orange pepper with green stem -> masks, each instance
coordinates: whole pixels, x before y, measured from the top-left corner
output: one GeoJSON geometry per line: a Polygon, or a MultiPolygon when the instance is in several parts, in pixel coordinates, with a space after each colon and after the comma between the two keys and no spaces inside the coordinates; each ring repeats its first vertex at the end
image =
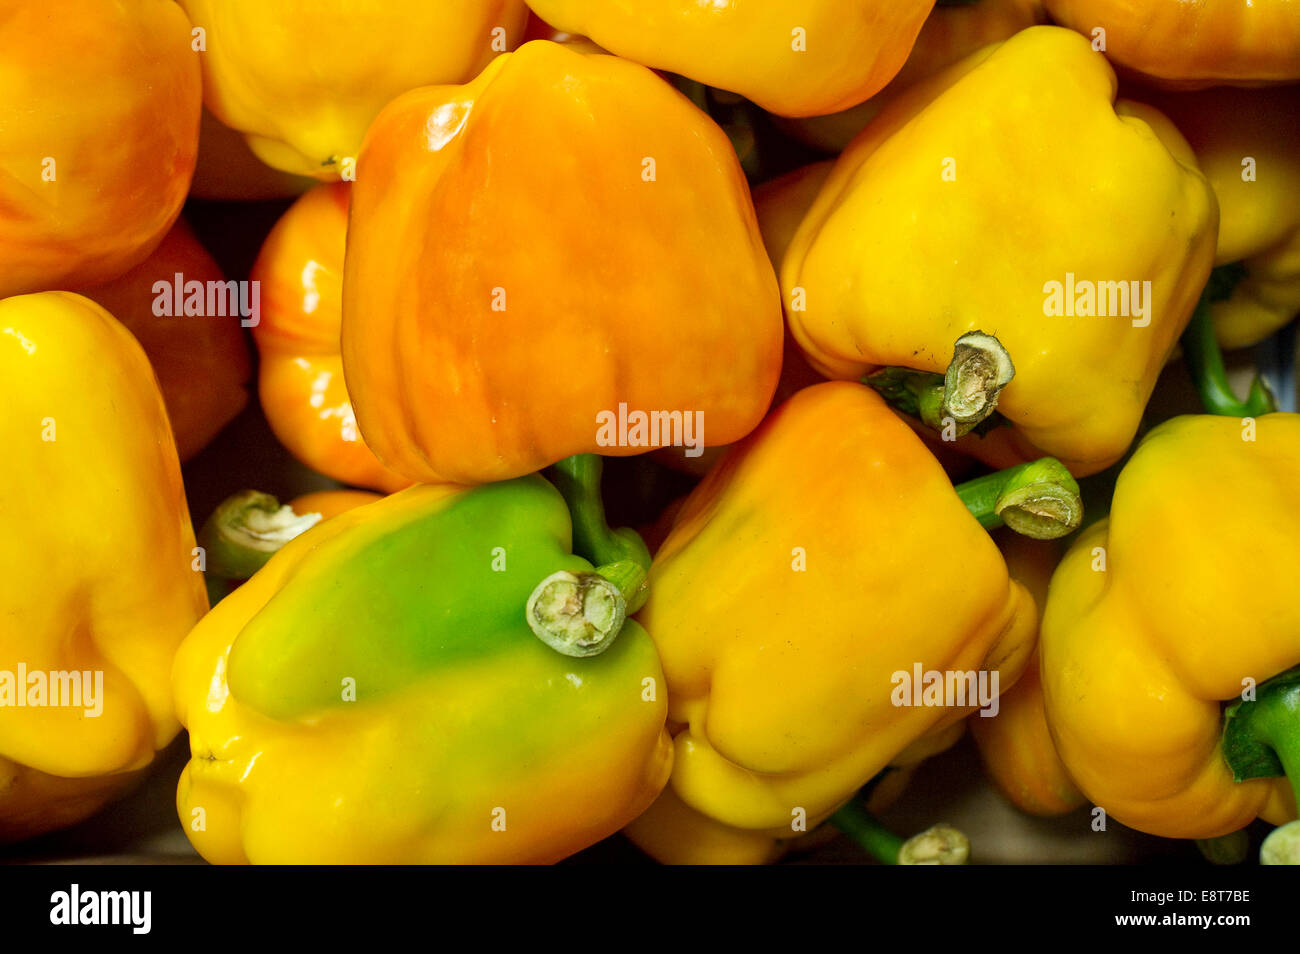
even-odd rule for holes
{"type": "Polygon", "coordinates": [[[712,445],[732,442],[752,430],[767,410],[779,373],[782,325],[776,279],[762,246],[747,184],[726,136],[711,120],[652,71],[612,56],[580,54],[556,43],[534,41],[496,59],[472,84],[416,90],[392,102],[369,129],[353,191],[343,291],[342,362],[363,438],[385,465],[413,481],[479,483],[523,475],[580,452],[627,456],[674,444],[712,445]],[[555,195],[565,196],[563,215],[556,210],[555,195]],[[648,426],[633,431],[632,415],[648,426]]]}
{"type": "Polygon", "coordinates": [[[275,225],[265,241],[249,276],[261,287],[261,319],[252,332],[259,352],[259,394],[266,418],[280,442],[308,467],[344,483],[392,492],[413,482],[387,469],[369,449],[360,435],[344,375],[339,340],[342,317],[342,283],[351,185],[347,183],[322,184],[297,200],[275,225]]]}

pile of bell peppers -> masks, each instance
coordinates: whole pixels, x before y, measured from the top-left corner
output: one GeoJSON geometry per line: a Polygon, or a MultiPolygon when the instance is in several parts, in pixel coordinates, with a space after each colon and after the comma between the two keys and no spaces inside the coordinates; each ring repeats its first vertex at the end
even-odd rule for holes
{"type": "Polygon", "coordinates": [[[1293,383],[1254,370],[1251,349],[1291,347],[1300,306],[1300,7],[1288,0],[843,0],[608,3],[604,0],[320,0],[65,0],[53,18],[40,0],[0,4],[0,388],[8,462],[0,475],[0,842],[15,844],[84,820],[131,791],[184,729],[190,757],[176,782],[175,824],[210,863],[553,863],[611,837],[663,863],[767,863],[845,842],[880,864],[978,863],[982,847],[943,819],[903,832],[880,816],[925,794],[927,763],[970,743],[1005,799],[1093,837],[1097,813],[1153,837],[1195,840],[1209,858],[1300,864],[1300,425],[1293,383]]]}

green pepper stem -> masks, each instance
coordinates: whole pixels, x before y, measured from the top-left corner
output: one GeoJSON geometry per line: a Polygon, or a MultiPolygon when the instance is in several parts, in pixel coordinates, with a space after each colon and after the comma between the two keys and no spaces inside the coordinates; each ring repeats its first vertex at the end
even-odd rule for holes
{"type": "Polygon", "coordinates": [[[943,410],[960,425],[973,426],[983,421],[995,411],[1001,390],[1014,378],[1015,370],[1007,351],[996,337],[979,331],[965,333],[955,343],[953,356],[946,371],[943,410]]]}
{"type": "Polygon", "coordinates": [[[1205,410],[1210,414],[1233,417],[1255,417],[1277,410],[1276,400],[1262,377],[1257,374],[1252,381],[1248,397],[1243,403],[1229,385],[1223,357],[1213,326],[1210,304],[1213,298],[1208,285],[1195,309],[1191,320],[1181,340],[1188,368],[1205,410]]]}
{"type": "MultiPolygon", "coordinates": [[[[1290,782],[1296,806],[1300,810],[1300,666],[1275,676],[1256,687],[1253,700],[1236,700],[1224,710],[1221,750],[1236,781],[1286,776],[1290,782]]],[[[1292,860],[1267,862],[1300,864],[1300,828],[1294,822],[1275,830],[1260,851],[1275,858],[1284,857],[1292,860]]]]}
{"type": "Polygon", "coordinates": [[[1260,856],[1261,865],[1300,865],[1300,819],[1278,827],[1266,837],[1261,847],[1260,856]]]}
{"type": "Polygon", "coordinates": [[[1015,370],[1008,352],[995,336],[976,331],[964,334],[955,342],[953,357],[943,375],[896,366],[883,368],[865,377],[864,382],[880,393],[890,405],[904,413],[918,418],[927,426],[939,432],[951,425],[957,437],[982,427],[995,414],[1001,390],[1014,378],[1015,370]]]}
{"type": "Polygon", "coordinates": [[[221,503],[205,523],[198,536],[198,542],[205,552],[207,575],[222,579],[243,580],[251,578],[285,544],[321,521],[320,513],[297,514],[287,505],[281,506],[275,497],[258,491],[246,490],[231,496],[221,503]]]}
{"type": "Polygon", "coordinates": [[[1066,467],[1054,458],[1046,457],[980,477],[955,486],[954,490],[973,515],[986,530],[1005,525],[1017,533],[1037,539],[1055,539],[1066,535],[1079,526],[1082,520],[1083,510],[1079,486],[1066,467]]]}
{"type": "Polygon", "coordinates": [[[651,565],[651,556],[644,542],[636,532],[629,528],[611,529],[606,520],[600,487],[603,462],[600,456],[593,454],[579,454],[558,462],[552,469],[551,479],[566,501],[572,518],[574,551],[597,567],[596,572],[612,580],[619,588],[624,590],[629,615],[640,609],[648,595],[645,577],[651,565]],[[639,580],[635,580],[628,569],[614,570],[609,569],[627,562],[634,564],[643,571],[639,580]]]}
{"type": "Polygon", "coordinates": [[[627,602],[618,586],[597,573],[573,573],[561,571],[547,577],[535,588],[526,605],[526,619],[534,634],[555,651],[570,657],[587,657],[605,652],[619,635],[627,614],[627,602]]]}
{"type": "Polygon", "coordinates": [[[851,799],[837,810],[830,818],[831,823],[853,839],[872,857],[886,865],[962,865],[968,861],[970,850],[969,840],[961,832],[947,825],[937,825],[909,839],[905,840],[888,829],[855,799],[851,799]]]}

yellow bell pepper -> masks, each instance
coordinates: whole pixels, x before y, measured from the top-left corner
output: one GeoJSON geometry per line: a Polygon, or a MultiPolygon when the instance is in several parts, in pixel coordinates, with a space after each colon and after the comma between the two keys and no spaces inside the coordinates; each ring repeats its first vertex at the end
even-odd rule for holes
{"type": "MultiPolygon", "coordinates": [[[[1258,778],[1225,760],[1223,703],[1240,699],[1250,689],[1271,706],[1266,682],[1300,663],[1300,606],[1293,596],[1300,567],[1300,415],[1275,413],[1251,419],[1185,415],[1162,424],[1145,437],[1119,476],[1109,517],[1088,528],[1071,546],[1052,579],[1041,631],[1041,672],[1047,717],[1057,749],[1072,778],[1091,801],[1128,827],[1170,838],[1212,838],[1240,829],[1259,816],[1275,822],[1295,817],[1295,802],[1285,778],[1258,778]]],[[[1297,728],[1282,721],[1273,741],[1285,767],[1295,774],[1297,728]]]]}
{"type": "Polygon", "coordinates": [[[263,0],[177,0],[203,34],[204,102],[218,120],[243,133],[256,156],[278,170],[328,181],[355,178],[355,162],[367,127],[388,101],[407,90],[430,84],[461,83],[473,78],[496,54],[514,48],[522,39],[528,11],[522,0],[462,0],[453,4],[405,0],[317,0],[311,3],[267,3],[263,0]]]}
{"type": "MultiPolygon", "coordinates": [[[[1037,652],[1019,680],[1001,695],[999,711],[995,717],[969,720],[971,731],[988,774],[1007,798],[1020,809],[1032,815],[1047,816],[1065,814],[1086,802],[1069,776],[1056,751],[1047,722],[1037,652]]],[[[1027,538],[1000,530],[996,536],[1013,578],[1026,586],[1033,596],[1040,614],[1045,609],[1051,575],[1062,553],[1058,543],[1027,538]]]]}
{"type": "Polygon", "coordinates": [[[653,68],[671,71],[708,85],[741,94],[771,112],[788,116],[818,115],[848,108],[874,94],[898,72],[935,0],[808,0],[794,7],[785,0],[716,0],[705,5],[694,0],[639,0],[635,3],[604,0],[530,0],[530,7],[560,31],[581,34],[612,53],[653,68]]]}
{"type": "Polygon", "coordinates": [[[1133,90],[1135,96],[1165,112],[1187,139],[1218,199],[1220,218],[1215,265],[1225,266],[1230,278],[1227,296],[1209,305],[1217,341],[1226,349],[1254,345],[1294,319],[1300,308],[1300,86],[1245,90],[1225,87],[1190,93],[1161,93],[1133,90]]]}
{"type": "Polygon", "coordinates": [[[1051,454],[1079,475],[1097,472],[1119,459],[1131,441],[1157,376],[1186,325],[1211,267],[1217,221],[1215,197],[1174,126],[1151,108],[1115,102],[1114,72],[1080,35],[1058,27],[1031,27],[914,87],[889,106],[842,155],[791,244],[780,274],[789,325],[814,366],[835,378],[856,378],[883,367],[889,372],[876,383],[914,395],[915,413],[947,439],[970,431],[969,451],[998,466],[1051,454]]]}
{"type": "Polygon", "coordinates": [[[1023,587],[1009,579],[1002,557],[921,441],[871,390],[855,383],[828,382],[801,390],[732,450],[688,498],[651,568],[649,597],[640,617],[659,649],[667,681],[676,760],[670,785],[684,804],[717,822],[738,829],[795,833],[802,818],[810,830],[901,754],[938,738],[950,745],[953,728],[973,707],[916,706],[894,702],[899,672],[997,670],[1003,689],[1015,681],[1033,649],[1034,604],[1023,587]]]}
{"type": "Polygon", "coordinates": [[[81,820],[130,783],[179,730],[171,705],[169,675],[175,648],[208,607],[176,453],[161,394],[146,356],[129,331],[93,301],[64,291],[0,300],[0,392],[5,410],[0,426],[7,459],[0,475],[0,642],[0,841],[25,837],[81,820]]]}

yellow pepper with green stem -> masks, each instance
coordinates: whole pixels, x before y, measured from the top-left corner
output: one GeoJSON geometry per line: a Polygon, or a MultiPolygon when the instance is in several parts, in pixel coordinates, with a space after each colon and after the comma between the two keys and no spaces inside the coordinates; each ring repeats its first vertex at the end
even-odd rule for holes
{"type": "Polygon", "coordinates": [[[1157,376],[1186,325],[1211,267],[1218,216],[1214,196],[1177,129],[1154,109],[1115,102],[1115,74],[1082,37],[1065,29],[1032,27],[914,87],[885,109],[843,153],[790,245],[780,274],[789,326],[813,365],[834,378],[855,378],[884,369],[876,384],[893,387],[890,398],[948,438],[962,437],[970,452],[999,467],[1050,453],[1081,477],[1117,461],[1131,442],[1157,376]]]}
{"type": "Polygon", "coordinates": [[[1074,542],[1053,576],[1041,632],[1041,672],[1047,717],[1057,749],[1072,778],[1093,803],[1127,826],[1165,837],[1212,838],[1240,829],[1259,816],[1276,823],[1296,816],[1294,795],[1282,770],[1296,782],[1298,726],[1282,717],[1261,734],[1283,763],[1263,772],[1235,757],[1236,744],[1225,732],[1223,704],[1258,696],[1258,702],[1241,701],[1235,725],[1258,728],[1276,714],[1276,694],[1268,684],[1300,664],[1300,607],[1293,598],[1300,565],[1300,415],[1275,413],[1252,419],[1184,415],[1162,424],[1145,437],[1119,476],[1109,517],[1091,526],[1074,542]]]}
{"type": "MultiPolygon", "coordinates": [[[[515,863],[556,861],[613,833],[649,806],[665,784],[672,762],[662,670],[648,635],[624,614],[639,603],[649,557],[636,537],[605,527],[592,489],[600,471],[585,468],[566,486],[572,512],[554,487],[537,475],[473,488],[422,485],[334,516],[292,539],[195,627],[178,654],[173,678],[177,711],[190,732],[192,758],[178,785],[177,810],[191,840],[204,857],[216,863],[515,863]],[[633,563],[637,572],[619,582],[607,617],[610,568],[633,563]],[[573,542],[593,560],[569,552],[573,542]]],[[[281,514],[289,525],[309,517],[291,512],[281,514]]]]}

